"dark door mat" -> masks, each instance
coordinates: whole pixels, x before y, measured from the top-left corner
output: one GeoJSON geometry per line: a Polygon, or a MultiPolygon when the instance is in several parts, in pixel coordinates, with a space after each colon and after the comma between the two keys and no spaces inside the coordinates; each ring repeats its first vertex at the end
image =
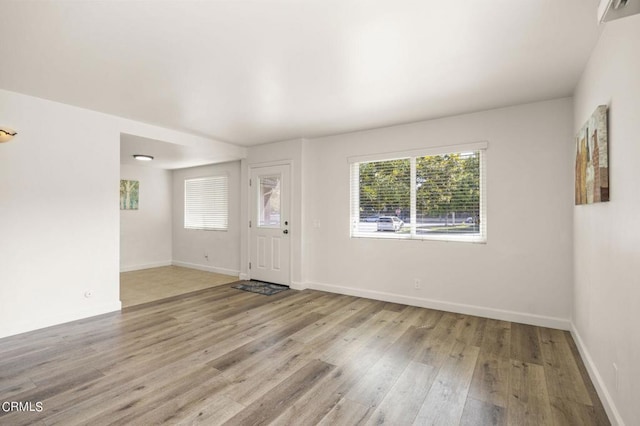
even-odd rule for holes
{"type": "Polygon", "coordinates": [[[289,287],[287,286],[251,280],[252,281],[241,281],[231,287],[233,288],[269,296],[278,293],[282,291],[289,290],[289,287]]]}

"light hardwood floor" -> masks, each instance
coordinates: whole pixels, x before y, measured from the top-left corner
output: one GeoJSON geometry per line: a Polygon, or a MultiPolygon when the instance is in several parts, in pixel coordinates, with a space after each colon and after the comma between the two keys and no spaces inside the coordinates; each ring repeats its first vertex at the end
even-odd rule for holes
{"type": "Polygon", "coordinates": [[[422,425],[608,425],[608,420],[568,332],[308,290],[289,290],[270,297],[249,293],[224,285],[110,314],[0,340],[0,394],[3,400],[43,402],[43,412],[0,413],[0,425],[91,425],[214,424],[245,425],[353,425],[357,424],[422,425]]]}
{"type": "Polygon", "coordinates": [[[176,266],[168,266],[120,273],[120,295],[123,308],[163,299],[237,281],[237,277],[176,266]]]}

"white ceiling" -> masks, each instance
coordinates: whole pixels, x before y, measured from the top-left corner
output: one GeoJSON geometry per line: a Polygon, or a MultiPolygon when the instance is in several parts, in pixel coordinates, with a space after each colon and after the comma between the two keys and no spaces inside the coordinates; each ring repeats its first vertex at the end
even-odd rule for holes
{"type": "Polygon", "coordinates": [[[220,162],[221,158],[215,147],[199,146],[188,146],[122,133],[120,137],[120,164],[140,166],[171,170],[198,166],[220,162]],[[138,154],[154,156],[154,160],[149,162],[136,160],[132,157],[138,154]]]}
{"type": "Polygon", "coordinates": [[[45,98],[242,145],[345,132],[571,95],[598,35],[596,12],[598,0],[359,0],[83,1],[0,1],[0,58],[0,88],[45,98]]]}

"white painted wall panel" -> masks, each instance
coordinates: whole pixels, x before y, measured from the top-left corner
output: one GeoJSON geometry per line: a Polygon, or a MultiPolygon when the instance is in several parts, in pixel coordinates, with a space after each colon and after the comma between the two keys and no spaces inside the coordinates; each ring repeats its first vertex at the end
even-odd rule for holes
{"type": "Polygon", "coordinates": [[[609,172],[611,188],[610,202],[591,205],[575,206],[574,211],[575,281],[574,324],[593,373],[599,378],[602,395],[616,421],[623,421],[629,425],[636,424],[640,418],[640,366],[637,361],[640,351],[640,262],[640,228],[638,224],[640,168],[638,160],[640,156],[640,14],[607,23],[576,90],[574,116],[574,131],[578,131],[599,104],[609,105],[609,172]],[[619,367],[617,380],[613,366],[614,362],[619,367]]]}
{"type": "Polygon", "coordinates": [[[120,271],[129,271],[160,266],[170,265],[172,260],[172,175],[171,171],[142,166],[121,165],[120,178],[139,181],[139,210],[120,210],[120,271]]]}
{"type": "Polygon", "coordinates": [[[120,309],[118,265],[119,236],[119,133],[115,118],[74,107],[0,90],[0,116],[3,122],[17,130],[19,135],[8,143],[0,145],[0,337],[120,309]],[[91,291],[92,297],[84,298],[85,291],[91,291]]]}
{"type": "Polygon", "coordinates": [[[173,264],[237,276],[240,269],[240,161],[183,169],[173,171],[173,199],[172,230],[173,264]],[[228,208],[229,206],[228,231],[184,229],[184,180],[188,178],[194,178],[219,175],[228,175],[229,193],[228,208]]]}
{"type": "Polygon", "coordinates": [[[567,98],[436,120],[311,140],[306,143],[304,152],[305,176],[304,195],[305,273],[310,287],[395,300],[401,302],[568,328],[572,302],[572,241],[573,171],[570,142],[573,138],[572,119],[572,100],[567,98]],[[487,180],[488,240],[486,244],[432,241],[385,240],[349,238],[349,157],[464,143],[487,141],[487,180]],[[414,290],[414,277],[422,281],[422,289],[414,290]]]}

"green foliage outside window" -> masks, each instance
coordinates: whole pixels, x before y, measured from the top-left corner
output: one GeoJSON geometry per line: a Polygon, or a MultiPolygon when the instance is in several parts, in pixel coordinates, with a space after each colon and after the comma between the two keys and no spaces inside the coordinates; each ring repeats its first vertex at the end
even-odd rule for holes
{"type": "MultiPolygon", "coordinates": [[[[477,221],[480,207],[480,159],[479,152],[474,152],[427,156],[416,158],[416,214],[417,218],[436,217],[446,217],[451,214],[466,215],[477,221]]],[[[359,163],[359,202],[361,219],[376,215],[398,215],[406,219],[410,216],[411,194],[411,161],[406,159],[359,163]]]]}

